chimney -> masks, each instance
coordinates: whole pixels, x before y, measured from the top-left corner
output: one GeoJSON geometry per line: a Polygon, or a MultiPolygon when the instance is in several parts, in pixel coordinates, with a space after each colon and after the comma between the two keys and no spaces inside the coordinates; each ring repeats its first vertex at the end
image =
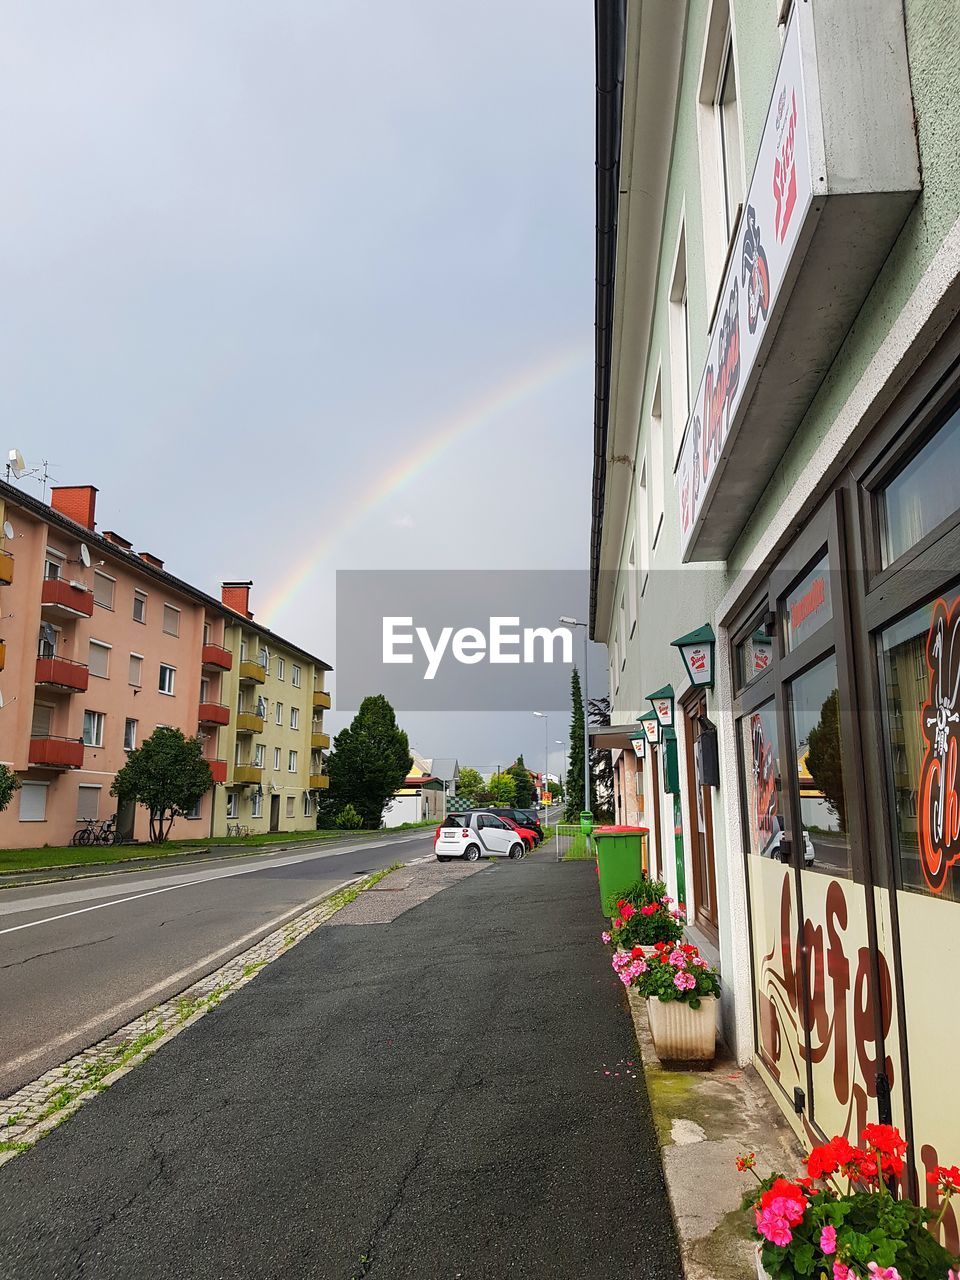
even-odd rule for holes
{"type": "Polygon", "coordinates": [[[250,590],[253,584],[251,580],[247,581],[223,582],[221,589],[221,596],[222,602],[225,606],[252,620],[253,615],[249,608],[249,602],[250,590]]]}
{"type": "Polygon", "coordinates": [[[164,566],[164,562],[152,554],[144,551],[138,553],[140,559],[146,563],[157,569],[162,570],[164,566]]]}
{"type": "Polygon", "coordinates": [[[114,531],[104,531],[102,535],[104,539],[108,541],[122,550],[128,552],[132,550],[132,543],[114,531]]]}
{"type": "Polygon", "coordinates": [[[54,486],[51,491],[51,505],[53,509],[92,531],[95,529],[95,512],[97,488],[90,486],[54,486]]]}

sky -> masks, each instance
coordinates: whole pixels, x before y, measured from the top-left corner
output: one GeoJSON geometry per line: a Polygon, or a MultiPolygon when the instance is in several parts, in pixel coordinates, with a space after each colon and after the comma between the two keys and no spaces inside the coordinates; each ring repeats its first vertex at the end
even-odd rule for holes
{"type": "MultiPolygon", "coordinates": [[[[594,114],[593,6],[583,0],[488,0],[474,7],[419,0],[401,6],[358,0],[126,0],[4,4],[0,64],[1,447],[21,449],[30,466],[48,460],[52,483],[98,485],[97,524],[162,557],[170,570],[216,595],[222,579],[252,578],[255,617],[335,665],[337,569],[587,569],[593,402],[594,114]]],[[[522,751],[534,768],[544,760],[544,725],[526,710],[515,714],[407,712],[400,719],[420,753],[489,767],[522,751]]],[[[549,737],[568,739],[568,716],[555,712],[549,737]]],[[[333,732],[350,717],[335,710],[327,715],[333,732]]],[[[561,771],[561,749],[551,743],[551,769],[561,771]]]]}

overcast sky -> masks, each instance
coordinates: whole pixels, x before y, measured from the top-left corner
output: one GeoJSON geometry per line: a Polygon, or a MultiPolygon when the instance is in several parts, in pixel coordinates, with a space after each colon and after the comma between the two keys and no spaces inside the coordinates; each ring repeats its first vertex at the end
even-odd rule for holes
{"type": "MultiPolygon", "coordinates": [[[[352,0],[123,0],[4,2],[0,56],[0,234],[3,449],[18,446],[32,465],[48,458],[53,482],[98,485],[98,521],[165,559],[170,570],[215,593],[222,578],[253,578],[256,616],[334,664],[336,568],[586,568],[588,551],[593,379],[594,130],[592,5],[586,0],[488,0],[472,7],[427,0],[400,5],[352,0]]],[[[523,749],[534,765],[543,760],[543,723],[524,715],[403,715],[419,751],[491,765],[523,749]]],[[[566,717],[558,715],[550,738],[567,739],[566,717]]]]}

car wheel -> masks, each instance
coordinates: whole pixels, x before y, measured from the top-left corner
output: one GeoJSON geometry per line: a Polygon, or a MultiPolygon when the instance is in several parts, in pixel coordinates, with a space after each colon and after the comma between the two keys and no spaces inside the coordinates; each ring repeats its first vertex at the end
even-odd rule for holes
{"type": "Polygon", "coordinates": [[[478,846],[472,843],[466,850],[463,856],[464,859],[469,862],[474,862],[480,859],[480,851],[478,846]]]}
{"type": "Polygon", "coordinates": [[[524,857],[524,847],[522,843],[517,843],[512,846],[509,852],[510,859],[514,860],[518,860],[524,857]]]}
{"type": "Polygon", "coordinates": [[[436,855],[436,859],[438,862],[447,863],[450,859],[450,855],[440,855],[436,855]]]}

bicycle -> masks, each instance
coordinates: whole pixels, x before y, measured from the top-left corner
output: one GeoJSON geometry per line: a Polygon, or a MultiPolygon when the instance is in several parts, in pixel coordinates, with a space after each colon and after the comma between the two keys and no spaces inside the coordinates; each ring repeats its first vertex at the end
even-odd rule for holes
{"type": "Polygon", "coordinates": [[[226,830],[228,838],[244,838],[250,835],[250,831],[249,827],[238,822],[232,825],[228,824],[226,830]]]}
{"type": "Polygon", "coordinates": [[[79,820],[85,824],[84,826],[75,831],[71,840],[71,845],[75,847],[86,846],[93,843],[95,835],[96,819],[89,818],[79,820]]]}
{"type": "Polygon", "coordinates": [[[91,818],[84,818],[80,820],[84,825],[75,832],[71,840],[71,845],[75,847],[84,847],[96,844],[108,846],[114,844],[116,840],[116,814],[98,824],[97,819],[91,818]]]}

